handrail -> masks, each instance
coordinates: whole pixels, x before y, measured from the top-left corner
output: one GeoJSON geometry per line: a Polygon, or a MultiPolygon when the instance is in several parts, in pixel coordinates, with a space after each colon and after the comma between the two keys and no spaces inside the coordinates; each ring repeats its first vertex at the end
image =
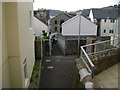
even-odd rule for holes
{"type": "MultiPolygon", "coordinates": [[[[84,48],[87,47],[100,44],[111,42],[113,41],[114,42],[116,40],[117,40],[119,39],[114,39],[114,40],[109,40],[96,43],[86,45],[82,46],[81,47],[81,56],[80,54],[81,58],[86,66],[89,72],[92,72],[90,73],[94,74],[94,66],[95,66],[89,56],[91,53],[87,53],[84,48]],[[84,54],[85,57],[84,58],[82,54],[84,54]],[[86,58],[86,59],[85,60],[85,58],[86,58]],[[87,62],[86,63],[86,61],[87,61],[87,62]],[[88,65],[88,63],[89,63],[89,64],[88,65]]],[[[94,54],[98,52],[108,51],[109,50],[116,49],[118,47],[115,48],[114,46],[113,48],[109,49],[111,48],[107,48],[101,51],[94,52],[94,54]]],[[[109,43],[110,45],[112,44],[110,43],[109,43]]],[[[119,43],[119,42],[118,41],[118,43],[119,43]]],[[[116,43],[114,43],[114,44],[115,44],[116,43]]],[[[104,46],[103,45],[103,47],[104,47],[104,46]]]]}
{"type": "Polygon", "coordinates": [[[104,43],[116,40],[118,39],[113,39],[115,40],[108,40],[96,43],[90,44],[88,44],[81,47],[85,47],[95,45],[104,43]]]}
{"type": "Polygon", "coordinates": [[[85,51],[81,45],[81,49],[87,58],[91,66],[94,67],[94,65],[85,51]]]}

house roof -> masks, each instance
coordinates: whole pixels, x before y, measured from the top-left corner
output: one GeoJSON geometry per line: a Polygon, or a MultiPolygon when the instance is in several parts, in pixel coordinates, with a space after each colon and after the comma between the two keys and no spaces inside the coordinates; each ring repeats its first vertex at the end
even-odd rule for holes
{"type": "Polygon", "coordinates": [[[62,13],[62,11],[58,10],[46,10],[46,18],[47,20],[50,19],[50,16],[56,16],[62,13]]]}
{"type": "Polygon", "coordinates": [[[63,14],[71,18],[73,17],[67,13],[62,13],[50,19],[53,19],[63,14]]]}
{"type": "Polygon", "coordinates": [[[85,9],[82,11],[82,15],[86,17],[89,16],[90,10],[91,9],[85,9]]]}
{"type": "MultiPolygon", "coordinates": [[[[63,25],[73,20],[78,17],[80,16],[78,15],[75,16],[66,21],[61,25],[63,25]]],[[[80,15],[85,18],[92,23],[96,25],[96,24],[91,21],[83,15],[80,15]]]]}
{"type": "Polygon", "coordinates": [[[34,15],[35,19],[36,18],[43,23],[48,26],[48,23],[45,21],[39,18],[34,15]]]}
{"type": "Polygon", "coordinates": [[[92,9],[93,15],[94,18],[99,19],[105,19],[109,17],[111,19],[115,19],[119,16],[120,12],[119,14],[120,8],[103,8],[101,9],[92,9]]]}
{"type": "Polygon", "coordinates": [[[62,13],[62,11],[56,10],[49,10],[50,15],[52,16],[56,16],[62,13]]]}

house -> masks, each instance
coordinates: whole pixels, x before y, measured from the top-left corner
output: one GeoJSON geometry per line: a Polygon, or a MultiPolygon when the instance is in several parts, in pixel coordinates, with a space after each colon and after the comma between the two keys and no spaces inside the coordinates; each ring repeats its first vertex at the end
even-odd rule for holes
{"type": "Polygon", "coordinates": [[[118,20],[116,20],[118,16],[119,12],[118,14],[119,11],[118,10],[120,9],[116,8],[103,8],[101,9],[91,9],[90,12],[89,16],[90,20],[98,25],[97,35],[100,36],[109,36],[113,35],[116,30],[117,24],[116,25],[117,21],[118,20]]]}
{"type": "Polygon", "coordinates": [[[80,36],[96,36],[97,32],[97,25],[93,23],[89,20],[83,16],[82,15],[80,16],[81,15],[76,15],[76,16],[70,19],[62,24],[62,30],[63,28],[62,33],[62,35],[65,36],[78,36],[79,34],[79,29],[80,31],[80,36]]]}
{"type": "Polygon", "coordinates": [[[46,10],[42,9],[37,9],[39,10],[35,10],[34,13],[35,17],[37,17],[39,19],[46,21],[46,10]]]}
{"type": "Polygon", "coordinates": [[[34,20],[35,35],[37,37],[42,36],[42,31],[45,30],[45,32],[48,32],[48,24],[40,19],[39,19],[35,17],[33,18],[34,20]]]}
{"type": "Polygon", "coordinates": [[[61,33],[62,31],[62,26],[61,28],[62,23],[63,23],[69,19],[71,18],[71,16],[65,13],[62,13],[58,15],[50,19],[49,18],[48,25],[50,29],[49,31],[52,33],[57,32],[61,33]]]}
{"type": "MultiPolygon", "coordinates": [[[[21,2],[0,2],[0,6],[1,6],[2,3],[2,11],[0,7],[0,11],[2,14],[2,33],[0,33],[0,46],[1,46],[1,41],[2,43],[2,67],[1,65],[1,62],[0,65],[1,66],[2,68],[2,88],[27,88],[29,85],[35,60],[34,53],[34,41],[35,37],[34,35],[33,16],[33,3],[31,2],[25,2],[27,3],[21,2]]],[[[0,61],[1,59],[1,54],[0,56],[0,61]]],[[[0,77],[0,82],[1,82],[1,78],[0,77]]],[[[1,51],[1,47],[0,48],[0,52],[1,51]]],[[[1,20],[1,16],[0,18],[1,20]]],[[[0,71],[1,73],[1,69],[0,71]]],[[[0,84],[1,87],[1,83],[0,84]]],[[[1,22],[0,24],[1,25],[1,22]]],[[[1,29],[1,26],[0,27],[1,29]]]]}
{"type": "Polygon", "coordinates": [[[59,10],[55,10],[43,9],[37,9],[39,10],[35,10],[34,13],[34,14],[36,17],[45,21],[47,21],[52,18],[62,13],[63,12],[59,10]]]}
{"type": "MultiPolygon", "coordinates": [[[[92,22],[83,16],[81,15],[76,15],[76,16],[68,20],[62,24],[62,37],[59,37],[58,40],[58,45],[62,52],[66,55],[73,54],[71,55],[79,53],[77,52],[78,50],[78,37],[80,33],[80,46],[83,45],[85,45],[87,42],[87,37],[92,37],[96,36],[97,34],[97,25],[92,22]]],[[[93,39],[91,41],[95,39],[93,38],[93,39]]]]}

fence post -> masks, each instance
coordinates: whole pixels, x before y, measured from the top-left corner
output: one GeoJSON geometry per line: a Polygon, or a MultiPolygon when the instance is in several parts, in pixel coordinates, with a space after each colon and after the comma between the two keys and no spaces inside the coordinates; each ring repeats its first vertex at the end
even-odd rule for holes
{"type": "Polygon", "coordinates": [[[42,37],[41,39],[41,59],[43,59],[43,48],[42,41],[42,37]]]}

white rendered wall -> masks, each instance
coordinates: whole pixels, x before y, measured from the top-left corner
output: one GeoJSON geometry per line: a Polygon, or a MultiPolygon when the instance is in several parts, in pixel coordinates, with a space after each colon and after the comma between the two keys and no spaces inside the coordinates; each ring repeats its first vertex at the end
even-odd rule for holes
{"type": "Polygon", "coordinates": [[[84,17],[82,15],[80,19],[78,15],[76,16],[62,24],[62,29],[63,27],[62,34],[63,36],[70,35],[74,35],[74,36],[79,34],[79,22],[80,24],[80,35],[96,35],[97,33],[97,25],[96,25],[84,17]]]}
{"type": "Polygon", "coordinates": [[[117,24],[118,24],[116,19],[114,23],[110,23],[110,19],[107,19],[105,23],[103,18],[101,21],[100,28],[100,35],[103,36],[112,36],[114,34],[118,34],[117,28],[118,28],[117,24]],[[114,33],[113,34],[108,32],[110,31],[108,30],[114,30],[114,33]],[[106,29],[106,32],[104,34],[104,29],[106,29]]]}
{"type": "Polygon", "coordinates": [[[43,23],[35,17],[34,18],[34,22],[35,32],[35,36],[41,36],[42,35],[42,31],[45,30],[47,32],[48,32],[47,29],[48,31],[48,26],[43,23]]]}
{"type": "Polygon", "coordinates": [[[89,17],[92,22],[94,22],[93,13],[91,9],[90,12],[89,17]]]}

